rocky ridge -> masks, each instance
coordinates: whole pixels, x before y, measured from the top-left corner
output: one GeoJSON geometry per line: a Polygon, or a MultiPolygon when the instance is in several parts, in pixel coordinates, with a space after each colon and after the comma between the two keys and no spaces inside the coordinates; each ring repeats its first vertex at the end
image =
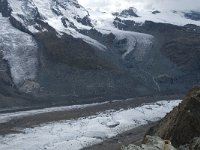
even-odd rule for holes
{"type": "Polygon", "coordinates": [[[196,88],[192,90],[191,90],[188,95],[184,98],[183,102],[171,112],[163,119],[162,119],[158,125],[150,129],[148,133],[147,134],[160,136],[161,138],[170,140],[174,146],[178,146],[187,144],[188,143],[193,139],[200,136],[200,110],[199,112],[200,104],[200,88],[196,88]]]}
{"type": "Polygon", "coordinates": [[[126,150],[154,149],[163,150],[165,146],[163,145],[168,145],[169,147],[165,149],[174,150],[175,148],[171,146],[171,142],[178,150],[199,150],[200,148],[200,110],[199,112],[200,104],[200,88],[196,87],[191,90],[180,104],[176,107],[169,113],[155,126],[151,128],[150,129],[146,134],[145,138],[143,139],[143,143],[141,147],[134,145],[129,145],[128,147],[124,147],[121,149],[126,150]],[[161,140],[164,139],[166,140],[161,140]]]}

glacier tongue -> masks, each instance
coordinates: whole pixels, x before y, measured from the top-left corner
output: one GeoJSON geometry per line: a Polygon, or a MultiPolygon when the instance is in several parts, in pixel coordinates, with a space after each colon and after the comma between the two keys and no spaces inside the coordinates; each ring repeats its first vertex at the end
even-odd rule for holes
{"type": "Polygon", "coordinates": [[[36,76],[38,62],[37,55],[37,44],[35,40],[29,35],[18,30],[11,25],[8,19],[1,16],[0,17],[0,27],[1,25],[0,32],[0,49],[3,54],[4,59],[8,61],[10,68],[11,75],[15,84],[18,85],[22,84],[27,80],[33,80],[36,76]]]}
{"type": "Polygon", "coordinates": [[[123,59],[125,59],[127,55],[133,51],[134,51],[134,56],[135,60],[140,61],[142,61],[146,53],[148,48],[152,43],[153,36],[146,34],[133,32],[125,31],[120,31],[119,29],[119,31],[115,33],[116,32],[112,32],[116,35],[116,39],[117,37],[119,41],[120,40],[124,38],[126,38],[128,40],[126,48],[127,49],[125,53],[122,56],[123,59]]]}
{"type": "Polygon", "coordinates": [[[97,25],[97,30],[103,34],[105,34],[107,35],[111,33],[115,35],[115,40],[118,41],[125,39],[127,40],[127,42],[125,48],[126,50],[122,56],[123,59],[127,59],[126,58],[129,54],[133,52],[134,59],[137,61],[142,61],[152,44],[153,42],[154,36],[147,34],[130,31],[128,31],[120,30],[116,28],[112,25],[107,25],[107,30],[102,28],[98,28],[98,26],[97,25]]]}

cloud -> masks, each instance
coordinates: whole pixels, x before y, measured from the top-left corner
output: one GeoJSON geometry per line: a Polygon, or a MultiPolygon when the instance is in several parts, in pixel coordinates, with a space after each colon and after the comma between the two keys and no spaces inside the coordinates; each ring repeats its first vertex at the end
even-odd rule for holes
{"type": "Polygon", "coordinates": [[[78,0],[80,4],[87,8],[90,8],[94,10],[99,9],[107,11],[111,11],[113,12],[119,10],[125,9],[131,7],[131,6],[136,8],[141,11],[144,10],[154,9],[161,10],[175,10],[179,11],[192,10],[200,10],[200,1],[198,0],[78,0]]]}

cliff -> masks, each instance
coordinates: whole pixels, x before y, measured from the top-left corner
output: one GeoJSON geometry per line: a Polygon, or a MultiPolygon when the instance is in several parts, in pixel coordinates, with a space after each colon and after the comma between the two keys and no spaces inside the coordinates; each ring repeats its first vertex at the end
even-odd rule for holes
{"type": "Polygon", "coordinates": [[[164,139],[170,140],[174,146],[178,147],[178,146],[187,144],[188,143],[196,137],[200,137],[200,88],[196,87],[190,91],[179,106],[173,109],[170,113],[166,115],[166,117],[162,119],[158,125],[154,127],[149,130],[148,135],[156,135],[164,139]]]}

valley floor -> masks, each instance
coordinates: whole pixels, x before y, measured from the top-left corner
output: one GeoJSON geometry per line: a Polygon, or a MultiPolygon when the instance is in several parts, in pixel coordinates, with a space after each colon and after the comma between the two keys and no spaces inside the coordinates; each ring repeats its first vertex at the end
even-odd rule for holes
{"type": "Polygon", "coordinates": [[[154,122],[165,116],[166,113],[170,111],[182,101],[178,100],[168,100],[158,101],[158,99],[130,99],[123,101],[112,101],[103,103],[95,104],[49,108],[39,110],[35,110],[11,113],[4,114],[0,114],[0,149],[13,150],[18,150],[27,149],[31,150],[42,149],[76,150],[95,145],[92,149],[98,149],[99,146],[94,144],[105,145],[109,147],[110,143],[119,148],[120,144],[130,144],[123,141],[123,139],[131,138],[125,141],[135,142],[136,141],[143,136],[145,132],[152,124],[154,122]]]}

